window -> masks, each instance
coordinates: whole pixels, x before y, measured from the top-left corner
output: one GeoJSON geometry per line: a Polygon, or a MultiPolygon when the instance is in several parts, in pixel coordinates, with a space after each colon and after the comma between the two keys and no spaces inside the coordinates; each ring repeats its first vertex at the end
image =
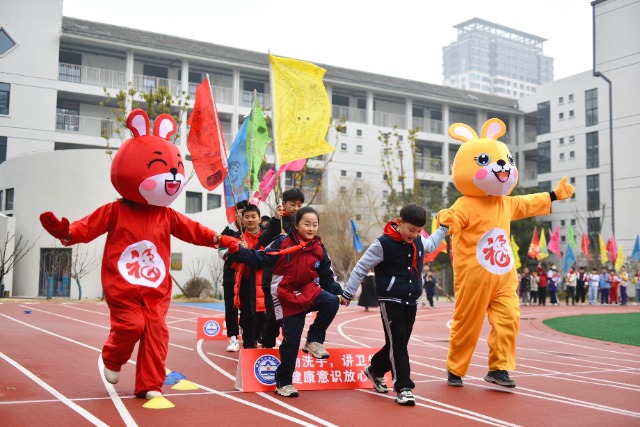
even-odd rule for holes
{"type": "Polygon", "coordinates": [[[564,138],[559,138],[559,144],[562,145],[563,145],[565,141],[564,142],[564,138]]]}
{"type": "Polygon", "coordinates": [[[170,269],[173,270],[178,270],[178,271],[182,270],[182,253],[171,253],[170,258],[170,269]]]}
{"type": "Polygon", "coordinates": [[[552,189],[551,185],[551,181],[540,181],[538,185],[540,192],[550,192],[552,189]]]}
{"type": "Polygon", "coordinates": [[[571,159],[575,159],[575,151],[570,151],[569,154],[569,158],[571,159]]]}
{"type": "Polygon", "coordinates": [[[576,221],[575,219],[571,219],[570,224],[572,225],[576,225],[576,221]]]}
{"type": "Polygon", "coordinates": [[[342,193],[346,193],[347,192],[347,188],[345,186],[341,186],[340,188],[340,192],[342,193]]]}
{"type": "Polygon", "coordinates": [[[571,143],[575,142],[575,135],[574,137],[573,135],[569,137],[569,142],[571,143]]]}
{"type": "Polygon", "coordinates": [[[574,102],[574,95],[572,94],[571,93],[568,97],[568,102],[574,102]]]}
{"type": "Polygon", "coordinates": [[[561,226],[564,227],[565,225],[565,220],[561,220],[561,226]]]}
{"type": "Polygon", "coordinates": [[[4,191],[2,190],[0,190],[0,212],[2,209],[3,203],[4,191]]]}
{"type": "Polygon", "coordinates": [[[589,126],[598,124],[598,99],[597,88],[585,91],[585,106],[586,122],[586,126],[589,126]]]}
{"type": "Polygon", "coordinates": [[[587,157],[587,169],[590,169],[599,167],[599,149],[598,132],[591,132],[586,135],[586,139],[587,141],[586,145],[587,157]]]}
{"type": "Polygon", "coordinates": [[[539,103],[537,107],[537,135],[545,134],[550,132],[550,102],[548,101],[543,103],[539,103]]]}
{"type": "Polygon", "coordinates": [[[564,113],[562,112],[560,112],[558,118],[559,116],[559,120],[564,120],[564,113]]]}
{"type": "MultiPolygon", "coordinates": [[[[0,164],[6,161],[7,147],[7,137],[5,136],[0,136],[0,164]]],[[[1,207],[1,202],[0,200],[0,209],[1,207]]]]}
{"type": "Polygon", "coordinates": [[[563,104],[564,102],[564,97],[559,97],[558,100],[558,104],[563,104]]]}
{"type": "Polygon", "coordinates": [[[70,297],[70,292],[71,279],[70,275],[72,256],[72,248],[40,248],[40,267],[39,296],[64,297],[70,297]]]}
{"type": "Polygon", "coordinates": [[[562,235],[561,238],[561,242],[565,242],[566,240],[566,236],[562,235]]]}
{"type": "Polygon", "coordinates": [[[202,211],[202,193],[198,192],[192,192],[186,191],[186,206],[185,213],[196,213],[202,211]]]}
{"type": "Polygon", "coordinates": [[[356,171],[356,178],[362,178],[362,173],[358,171],[357,173],[356,171]]]}
{"type": "Polygon", "coordinates": [[[537,170],[538,174],[551,172],[551,157],[550,142],[542,142],[538,144],[538,155],[537,170]]]}
{"type": "Polygon", "coordinates": [[[356,153],[362,154],[363,153],[363,149],[362,145],[357,145],[356,148],[356,153]]]}
{"type": "Polygon", "coordinates": [[[221,207],[221,196],[217,194],[207,194],[207,210],[211,210],[216,209],[221,207]]]}
{"type": "Polygon", "coordinates": [[[4,28],[0,28],[0,56],[4,55],[6,53],[12,49],[16,44],[14,40],[10,37],[4,28]]]}
{"type": "Polygon", "coordinates": [[[363,133],[361,129],[357,129],[356,134],[357,137],[362,137],[363,133]]]}
{"type": "Polygon", "coordinates": [[[363,192],[362,188],[357,188],[356,190],[356,194],[361,195],[363,192]]]}
{"type": "Polygon", "coordinates": [[[10,84],[0,82],[0,115],[9,115],[10,89],[10,84]]]}
{"type": "Polygon", "coordinates": [[[564,161],[565,159],[565,154],[563,153],[559,153],[559,159],[560,161],[564,161]]]}
{"type": "Polygon", "coordinates": [[[80,83],[82,79],[82,54],[68,51],[60,51],[59,56],[59,80],[80,83]]]}
{"type": "Polygon", "coordinates": [[[345,170],[341,170],[341,177],[346,177],[347,175],[347,171],[345,170]]]}
{"type": "Polygon", "coordinates": [[[57,105],[56,126],[56,130],[71,131],[77,132],[79,129],[79,103],[73,102],[58,101],[57,105]]]}
{"type": "Polygon", "coordinates": [[[14,189],[12,188],[8,188],[5,193],[6,195],[5,201],[5,205],[4,209],[7,210],[13,210],[14,208],[14,189]]]}
{"type": "Polygon", "coordinates": [[[347,144],[345,143],[341,143],[341,151],[347,151],[347,144]]]}
{"type": "Polygon", "coordinates": [[[587,220],[587,226],[588,234],[590,242],[590,247],[592,254],[597,244],[601,226],[599,217],[588,217],[587,220]]]}
{"type": "Polygon", "coordinates": [[[587,209],[590,211],[596,211],[600,208],[599,187],[599,175],[587,175],[587,209]]]}
{"type": "Polygon", "coordinates": [[[389,191],[387,190],[383,190],[382,195],[382,196],[386,198],[387,197],[389,196],[389,191]]]}
{"type": "Polygon", "coordinates": [[[158,87],[158,78],[164,79],[168,79],[168,68],[149,64],[143,64],[143,70],[144,80],[143,84],[145,92],[155,91],[158,87]]]}
{"type": "Polygon", "coordinates": [[[574,110],[570,110],[569,113],[569,118],[573,118],[575,117],[574,110]]]}

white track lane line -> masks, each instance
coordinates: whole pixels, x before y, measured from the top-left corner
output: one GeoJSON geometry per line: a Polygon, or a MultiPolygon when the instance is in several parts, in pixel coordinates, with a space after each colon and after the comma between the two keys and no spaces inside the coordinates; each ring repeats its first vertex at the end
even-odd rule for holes
{"type": "MultiPolygon", "coordinates": [[[[418,405],[432,409],[448,413],[465,418],[477,417],[472,419],[489,424],[501,426],[516,426],[514,425],[502,420],[479,413],[474,412],[457,406],[451,406],[441,402],[433,401],[416,395],[416,399],[420,399],[450,408],[448,410],[443,410],[443,409],[421,404],[418,405]]],[[[372,347],[350,337],[344,332],[343,327],[353,322],[358,321],[369,316],[367,316],[360,318],[356,318],[340,323],[337,328],[342,337],[362,347],[368,348],[372,347]]],[[[411,364],[415,363],[423,366],[432,367],[432,366],[421,363],[411,359],[411,364]]],[[[360,389],[359,391],[369,392],[379,396],[381,394],[360,389]]],[[[382,397],[390,397],[392,396],[380,396],[382,397]]]]}
{"type": "Polygon", "coordinates": [[[105,387],[109,394],[111,398],[113,403],[121,417],[127,427],[133,427],[138,425],[126,408],[120,397],[112,384],[106,381],[103,374],[105,366],[100,353],[98,357],[98,367],[99,373],[105,387]]]}
{"type": "MultiPolygon", "coordinates": [[[[291,405],[285,403],[262,392],[257,392],[256,394],[286,409],[317,422],[322,426],[326,426],[337,427],[337,426],[325,420],[307,412],[301,410],[291,405]]],[[[197,343],[197,351],[204,362],[231,380],[235,383],[236,377],[228,373],[208,358],[202,349],[203,339],[199,339],[197,343]]],[[[283,416],[283,415],[275,411],[256,405],[255,407],[268,412],[278,414],[278,416],[283,416]]],[[[304,425],[308,425],[307,423],[301,420],[295,421],[294,422],[304,425]]],[[[205,389],[217,393],[222,393],[211,389],[203,387],[205,389]]],[[[246,401],[240,399],[240,402],[245,403],[246,401]]],[[[293,421],[295,418],[286,418],[293,421]]]]}
{"type": "MultiPolygon", "coordinates": [[[[23,325],[37,330],[39,331],[56,337],[98,352],[101,359],[101,354],[102,350],[97,348],[58,334],[48,331],[13,318],[0,313],[0,315],[23,325]]],[[[123,418],[123,420],[126,424],[126,418],[131,418],[130,413],[124,408],[126,412],[124,416],[118,408],[118,405],[111,395],[111,399],[114,405],[123,418]]],[[[103,373],[101,369],[99,374],[102,379],[103,373]]],[[[135,364],[135,362],[130,360],[129,363],[135,364]]]]}
{"type": "Polygon", "coordinates": [[[17,369],[41,387],[50,393],[61,402],[77,413],[95,426],[105,427],[109,427],[108,425],[86,410],[74,402],[43,381],[34,374],[15,361],[4,354],[5,353],[0,352],[0,357],[2,358],[17,369]]]}

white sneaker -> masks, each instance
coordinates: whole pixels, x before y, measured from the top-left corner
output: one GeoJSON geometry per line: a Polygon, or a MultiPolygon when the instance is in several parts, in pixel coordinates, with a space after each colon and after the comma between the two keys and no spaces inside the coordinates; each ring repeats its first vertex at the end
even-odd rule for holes
{"type": "Polygon", "coordinates": [[[276,388],[275,393],[284,397],[298,397],[299,395],[298,391],[297,390],[293,385],[284,385],[286,386],[278,387],[276,388]]]}
{"type": "Polygon", "coordinates": [[[146,399],[150,400],[156,397],[158,397],[162,396],[162,393],[158,391],[148,391],[145,396],[146,398],[146,399]]]}
{"type": "Polygon", "coordinates": [[[319,359],[325,359],[330,357],[330,355],[324,348],[322,343],[317,342],[313,342],[307,341],[305,345],[302,350],[305,353],[310,353],[314,358],[319,359]]]}
{"type": "Polygon", "coordinates": [[[120,372],[118,371],[113,371],[105,367],[104,368],[104,377],[106,381],[112,384],[117,384],[119,380],[120,372]]]}
{"type": "Polygon", "coordinates": [[[238,352],[239,350],[239,343],[236,336],[232,336],[229,341],[229,343],[227,347],[227,352],[238,352]]]}

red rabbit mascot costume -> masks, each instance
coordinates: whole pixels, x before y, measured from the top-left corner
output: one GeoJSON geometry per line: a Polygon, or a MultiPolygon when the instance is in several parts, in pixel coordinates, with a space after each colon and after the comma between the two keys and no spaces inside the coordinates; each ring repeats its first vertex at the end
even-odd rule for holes
{"type": "Polygon", "coordinates": [[[516,291],[518,285],[514,260],[510,245],[510,221],[550,213],[552,201],[565,199],[573,195],[573,188],[563,177],[554,191],[520,196],[508,196],[517,184],[518,174],[514,160],[507,146],[497,139],[506,133],[505,124],[498,119],[490,119],[484,124],[480,139],[470,126],[459,123],[453,124],[449,129],[450,136],[463,142],[453,160],[452,177],[454,185],[463,195],[448,209],[444,209],[437,214],[440,224],[448,226],[452,238],[455,300],[447,364],[449,386],[462,386],[462,376],[466,375],[487,313],[492,328],[488,338],[489,353],[488,362],[489,372],[484,380],[506,387],[515,387],[515,382],[508,377],[508,370],[515,369],[515,350],[520,316],[519,301],[516,291]]]}
{"type": "Polygon", "coordinates": [[[105,298],[110,310],[111,330],[102,352],[105,379],[114,385],[118,381],[121,368],[129,359],[136,343],[140,341],[136,366],[135,396],[151,398],[163,395],[161,389],[166,376],[165,366],[169,337],[165,319],[171,299],[172,284],[169,271],[171,235],[191,244],[212,247],[219,242],[216,233],[168,207],[178,196],[183,189],[185,181],[184,166],[179,149],[167,139],[176,131],[176,124],[172,117],[166,114],[159,115],[154,122],[154,136],[149,133],[149,119],[145,111],[137,109],[130,113],[126,124],[135,136],[124,142],[113,159],[111,170],[111,182],[123,199],[102,206],[86,217],[70,224],[66,218],[59,219],[51,212],[45,212],[40,217],[43,227],[66,246],[89,242],[107,232],[101,271],[101,277],[105,298]]]}

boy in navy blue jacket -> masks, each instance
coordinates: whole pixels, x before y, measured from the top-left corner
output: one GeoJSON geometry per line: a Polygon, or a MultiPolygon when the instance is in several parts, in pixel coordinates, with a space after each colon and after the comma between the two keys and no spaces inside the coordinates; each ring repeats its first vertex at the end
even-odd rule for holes
{"type": "Polygon", "coordinates": [[[414,203],[401,208],[400,218],[387,223],[383,234],[370,246],[354,268],[341,298],[341,304],[349,305],[364,277],[371,268],[375,270],[376,291],[379,302],[385,337],[385,345],[371,358],[371,363],[364,371],[378,393],[388,393],[384,376],[386,372],[392,371],[394,389],[397,393],[396,403],[406,406],[415,406],[415,399],[411,390],[416,387],[410,376],[408,345],[417,312],[417,302],[422,292],[422,271],[424,255],[436,249],[446,235],[448,228],[441,225],[434,234],[426,239],[420,234],[426,222],[426,211],[414,203]]]}

